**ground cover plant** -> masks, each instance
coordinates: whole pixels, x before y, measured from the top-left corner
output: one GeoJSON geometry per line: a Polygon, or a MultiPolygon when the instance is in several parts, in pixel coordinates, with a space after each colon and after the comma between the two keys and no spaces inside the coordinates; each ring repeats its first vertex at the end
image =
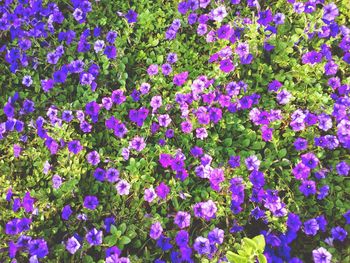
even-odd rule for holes
{"type": "Polygon", "coordinates": [[[272,1],[242,0],[186,0],[92,1],[2,0],[0,4],[0,241],[0,262],[234,262],[317,262],[350,262],[350,154],[350,5],[348,0],[272,1]]]}

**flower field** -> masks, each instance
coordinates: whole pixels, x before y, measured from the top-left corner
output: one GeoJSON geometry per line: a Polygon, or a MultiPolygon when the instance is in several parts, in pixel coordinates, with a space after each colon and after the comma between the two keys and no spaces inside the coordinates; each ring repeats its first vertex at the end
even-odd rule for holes
{"type": "Polygon", "coordinates": [[[0,262],[37,262],[130,263],[152,262],[309,263],[350,263],[350,0],[140,0],[136,1],[116,0],[1,0],[0,5],[0,145],[0,262]]]}

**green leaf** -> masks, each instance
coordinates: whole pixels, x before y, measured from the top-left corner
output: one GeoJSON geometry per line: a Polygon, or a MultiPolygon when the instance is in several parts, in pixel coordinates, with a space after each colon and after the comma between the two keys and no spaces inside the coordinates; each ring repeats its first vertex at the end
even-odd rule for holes
{"type": "Polygon", "coordinates": [[[245,257],[239,255],[230,251],[229,250],[226,254],[226,256],[227,260],[231,263],[248,263],[248,259],[245,257]]]}
{"type": "Polygon", "coordinates": [[[257,249],[260,253],[264,253],[263,252],[265,248],[265,240],[263,235],[259,235],[253,238],[254,242],[257,244],[257,249]]]}
{"type": "Polygon", "coordinates": [[[118,237],[114,235],[111,235],[104,238],[104,243],[105,243],[109,246],[113,246],[117,243],[118,239],[118,237]]]}
{"type": "Polygon", "coordinates": [[[227,146],[231,146],[232,144],[232,138],[226,138],[224,141],[224,145],[227,146]]]}
{"type": "Polygon", "coordinates": [[[92,257],[88,255],[85,255],[83,259],[83,263],[94,263],[94,261],[92,257]]]}
{"type": "Polygon", "coordinates": [[[281,158],[285,157],[287,153],[287,150],[285,149],[281,149],[278,153],[278,157],[281,158]]]}
{"type": "Polygon", "coordinates": [[[257,250],[257,243],[251,239],[247,238],[243,238],[243,245],[242,249],[247,250],[249,248],[250,248],[254,251],[257,250]]]}
{"type": "Polygon", "coordinates": [[[267,263],[267,259],[266,258],[263,254],[260,254],[256,257],[258,257],[259,263],[267,263]]]}
{"type": "Polygon", "coordinates": [[[115,225],[111,225],[110,231],[113,235],[117,235],[115,234],[119,231],[118,230],[115,225]]]}
{"type": "Polygon", "coordinates": [[[124,234],[126,230],[127,226],[126,227],[126,223],[122,223],[121,226],[120,224],[118,228],[122,235],[123,234],[124,234]]]}
{"type": "Polygon", "coordinates": [[[128,244],[132,241],[131,240],[130,238],[126,236],[122,236],[120,240],[120,243],[124,245],[128,244]]]}

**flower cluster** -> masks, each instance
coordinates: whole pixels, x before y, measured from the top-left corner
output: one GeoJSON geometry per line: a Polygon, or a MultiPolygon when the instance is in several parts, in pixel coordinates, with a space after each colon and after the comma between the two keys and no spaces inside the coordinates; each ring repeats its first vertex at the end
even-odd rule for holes
{"type": "Polygon", "coordinates": [[[183,0],[176,4],[171,1],[83,1],[75,0],[59,2],[6,0],[0,4],[1,76],[0,149],[0,178],[7,190],[4,195],[6,202],[0,209],[4,230],[0,235],[4,247],[0,249],[13,262],[67,262],[71,260],[117,262],[227,262],[226,252],[230,245],[246,236],[262,234],[266,242],[264,254],[268,262],[346,262],[350,215],[348,200],[350,165],[350,86],[347,70],[350,60],[350,29],[342,23],[350,18],[346,5],[321,0],[299,2],[292,0],[279,0],[269,5],[252,0],[240,1],[183,0]]]}

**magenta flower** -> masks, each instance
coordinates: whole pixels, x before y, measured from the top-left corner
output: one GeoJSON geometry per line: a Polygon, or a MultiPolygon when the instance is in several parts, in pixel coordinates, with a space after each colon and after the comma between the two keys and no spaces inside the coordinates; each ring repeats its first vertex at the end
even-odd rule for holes
{"type": "Polygon", "coordinates": [[[143,150],[146,146],[146,144],[143,137],[135,136],[129,144],[131,148],[132,149],[133,149],[139,152],[143,150]]]}
{"type": "Polygon", "coordinates": [[[100,157],[97,151],[93,151],[89,153],[88,153],[86,157],[87,160],[90,164],[95,166],[99,164],[100,162],[100,157]]]}
{"type": "Polygon", "coordinates": [[[187,72],[183,72],[178,74],[173,77],[173,83],[177,86],[182,86],[186,81],[188,77],[188,72],[186,71],[187,72]]]}
{"type": "Polygon", "coordinates": [[[232,63],[230,59],[224,59],[226,60],[222,60],[220,63],[220,68],[223,72],[228,73],[234,70],[235,68],[235,67],[232,63]]]}
{"type": "Polygon", "coordinates": [[[154,187],[150,187],[150,188],[145,189],[144,194],[144,200],[150,203],[151,202],[156,198],[156,193],[154,189],[152,188],[154,187]]]}
{"type": "Polygon", "coordinates": [[[131,187],[129,183],[128,182],[124,180],[121,180],[117,183],[116,188],[119,195],[128,195],[130,190],[130,186],[131,187]]]}
{"type": "Polygon", "coordinates": [[[187,227],[190,226],[190,221],[191,217],[189,213],[181,211],[178,211],[174,219],[174,223],[180,227],[182,229],[187,227]]]}
{"type": "Polygon", "coordinates": [[[155,223],[151,225],[150,232],[150,237],[155,240],[156,240],[162,235],[163,231],[163,229],[160,222],[155,222],[155,223]]]}
{"type": "Polygon", "coordinates": [[[66,248],[69,253],[74,254],[78,251],[81,246],[78,240],[73,236],[74,237],[69,238],[66,243],[66,248]]]}

